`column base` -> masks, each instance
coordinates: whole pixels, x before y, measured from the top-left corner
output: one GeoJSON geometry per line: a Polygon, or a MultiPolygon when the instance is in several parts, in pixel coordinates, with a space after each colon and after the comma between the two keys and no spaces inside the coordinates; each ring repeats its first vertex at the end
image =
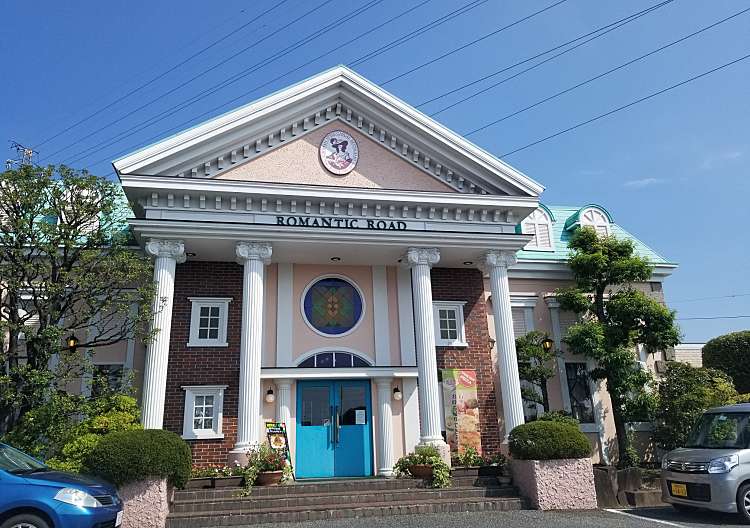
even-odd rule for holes
{"type": "Polygon", "coordinates": [[[450,447],[442,438],[438,440],[422,439],[419,444],[421,446],[427,445],[435,447],[438,451],[442,460],[451,468],[451,454],[450,447]]]}
{"type": "Polygon", "coordinates": [[[378,476],[382,478],[394,478],[395,476],[393,469],[378,469],[378,476]]]}

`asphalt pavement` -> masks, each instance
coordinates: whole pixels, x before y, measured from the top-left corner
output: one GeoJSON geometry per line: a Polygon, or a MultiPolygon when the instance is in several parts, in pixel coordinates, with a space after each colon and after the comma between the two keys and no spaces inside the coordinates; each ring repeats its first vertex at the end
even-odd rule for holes
{"type": "Polygon", "coordinates": [[[253,528],[428,528],[622,528],[703,528],[720,526],[729,527],[737,527],[744,526],[736,516],[707,512],[700,512],[688,515],[677,512],[670,507],[659,507],[628,510],[608,510],[565,512],[544,512],[527,510],[508,512],[475,512],[395,516],[391,517],[348,519],[255,525],[253,528]]]}

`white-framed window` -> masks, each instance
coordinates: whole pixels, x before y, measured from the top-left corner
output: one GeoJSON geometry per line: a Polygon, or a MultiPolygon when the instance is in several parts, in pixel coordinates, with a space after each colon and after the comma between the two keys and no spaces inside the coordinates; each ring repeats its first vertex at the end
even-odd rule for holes
{"type": "Polygon", "coordinates": [[[552,238],[552,222],[547,212],[540,208],[538,208],[522,221],[521,228],[523,234],[527,234],[534,235],[534,238],[526,245],[524,249],[531,250],[541,250],[550,251],[554,250],[552,238]]]}
{"type": "Polygon", "coordinates": [[[228,306],[233,298],[189,297],[192,304],[189,340],[187,346],[196,347],[227,347],[227,330],[228,306]]]}
{"type": "Polygon", "coordinates": [[[465,335],[463,307],[466,303],[457,301],[434,301],[433,306],[436,346],[447,346],[460,347],[467,346],[465,335]]]}
{"type": "Polygon", "coordinates": [[[588,370],[588,365],[584,362],[565,362],[568,391],[571,405],[571,410],[572,416],[578,420],[584,430],[588,430],[587,425],[596,423],[595,411],[592,392],[591,381],[588,370]]]}
{"type": "Polygon", "coordinates": [[[597,234],[605,236],[610,235],[609,221],[605,213],[599,209],[595,208],[588,208],[581,213],[580,218],[580,225],[593,227],[597,233],[597,234]]]}
{"type": "Polygon", "coordinates": [[[182,386],[185,393],[184,418],[182,439],[215,439],[224,437],[222,431],[223,409],[223,395],[227,385],[208,385],[204,386],[182,386]]]}

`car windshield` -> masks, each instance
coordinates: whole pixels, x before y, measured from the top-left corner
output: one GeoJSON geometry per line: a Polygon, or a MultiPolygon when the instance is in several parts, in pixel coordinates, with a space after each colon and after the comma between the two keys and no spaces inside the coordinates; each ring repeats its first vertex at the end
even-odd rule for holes
{"type": "Polygon", "coordinates": [[[693,448],[720,449],[747,449],[750,445],[750,413],[708,413],[703,415],[691,434],[686,447],[693,448]]]}
{"type": "Polygon", "coordinates": [[[16,474],[29,473],[40,471],[45,471],[49,468],[35,459],[16,449],[6,445],[0,445],[0,469],[16,474]]]}

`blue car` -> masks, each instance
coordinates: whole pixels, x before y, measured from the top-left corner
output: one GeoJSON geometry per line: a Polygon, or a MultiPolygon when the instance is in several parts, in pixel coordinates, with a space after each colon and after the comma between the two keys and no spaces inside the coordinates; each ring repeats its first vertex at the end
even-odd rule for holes
{"type": "Polygon", "coordinates": [[[122,523],[122,502],[113,486],[84,476],[53,470],[41,462],[12,447],[0,443],[0,528],[115,528],[122,523]]]}

